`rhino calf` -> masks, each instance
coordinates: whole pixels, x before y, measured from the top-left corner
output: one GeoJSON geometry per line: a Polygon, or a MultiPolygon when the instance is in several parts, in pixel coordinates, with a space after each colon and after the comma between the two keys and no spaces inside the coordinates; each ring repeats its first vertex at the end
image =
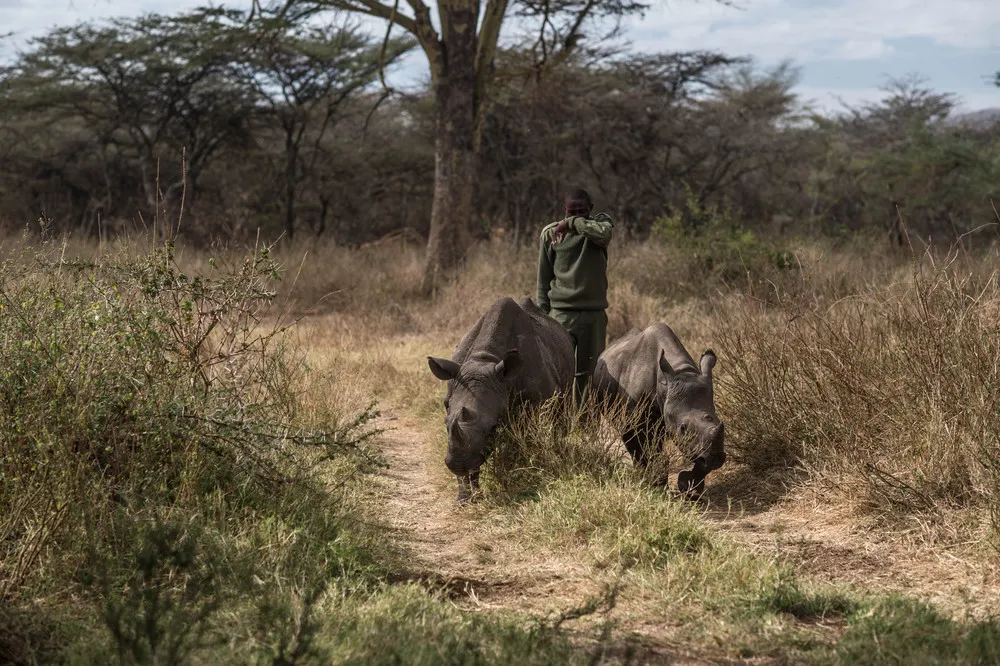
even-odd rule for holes
{"type": "Polygon", "coordinates": [[[528,298],[517,303],[508,297],[497,300],[459,342],[451,360],[428,357],[428,364],[435,377],[448,382],[445,402],[448,446],[445,464],[459,479],[459,502],[468,500],[473,490],[478,487],[478,470],[486,460],[490,440],[496,428],[504,422],[509,411],[521,403],[538,404],[558,393],[567,391],[572,385],[575,365],[572,341],[567,331],[559,324],[547,316],[528,298]]]}
{"type": "Polygon", "coordinates": [[[717,417],[714,404],[712,371],[717,359],[711,350],[705,351],[697,366],[671,328],[658,322],[643,330],[634,329],[608,347],[599,359],[594,377],[596,396],[605,401],[620,401],[625,405],[631,425],[621,436],[626,447],[636,464],[645,467],[653,454],[661,450],[663,437],[668,433],[675,435],[680,449],[694,466],[678,475],[678,490],[686,495],[701,496],[707,473],[721,467],[726,459],[724,444],[724,423],[717,417]]]}

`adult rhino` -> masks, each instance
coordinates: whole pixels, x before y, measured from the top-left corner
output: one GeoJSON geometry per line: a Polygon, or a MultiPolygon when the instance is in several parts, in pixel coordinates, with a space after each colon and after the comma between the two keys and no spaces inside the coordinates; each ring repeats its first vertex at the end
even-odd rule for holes
{"type": "Polygon", "coordinates": [[[599,359],[594,377],[595,392],[600,399],[608,401],[620,400],[627,410],[631,427],[621,434],[624,443],[636,464],[646,467],[652,454],[661,450],[663,435],[673,432],[681,450],[694,465],[693,469],[679,472],[678,490],[687,495],[700,496],[708,473],[722,466],[726,459],[724,447],[724,425],[717,415],[714,404],[712,370],[717,360],[713,351],[705,350],[697,366],[674,332],[666,324],[656,323],[643,330],[633,329],[609,346],[599,359]]]}
{"type": "Polygon", "coordinates": [[[451,360],[428,357],[429,368],[436,378],[449,382],[445,402],[448,446],[445,464],[458,478],[460,502],[468,500],[473,490],[478,488],[478,471],[488,455],[490,438],[514,407],[523,403],[538,404],[558,393],[568,391],[572,385],[575,367],[572,341],[567,331],[558,323],[544,314],[529,297],[518,303],[507,297],[494,302],[458,344],[451,360]]]}

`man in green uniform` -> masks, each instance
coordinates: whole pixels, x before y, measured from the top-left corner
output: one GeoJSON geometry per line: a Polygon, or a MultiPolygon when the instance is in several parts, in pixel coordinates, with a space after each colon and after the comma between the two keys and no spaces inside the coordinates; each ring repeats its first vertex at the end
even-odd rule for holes
{"type": "Polygon", "coordinates": [[[541,231],[537,289],[538,306],[568,330],[574,342],[576,358],[576,375],[574,385],[574,395],[578,405],[582,403],[599,356],[605,348],[607,320],[607,249],[612,237],[612,218],[603,212],[592,216],[593,204],[586,190],[574,189],[565,197],[565,219],[548,225],[541,231]]]}

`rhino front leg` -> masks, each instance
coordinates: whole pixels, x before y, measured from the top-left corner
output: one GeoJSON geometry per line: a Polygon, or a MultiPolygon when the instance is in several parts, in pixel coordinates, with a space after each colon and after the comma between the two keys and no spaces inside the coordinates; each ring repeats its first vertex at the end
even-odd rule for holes
{"type": "Polygon", "coordinates": [[[705,489],[705,479],[709,470],[702,464],[696,462],[692,470],[681,471],[678,476],[678,490],[685,498],[695,500],[700,499],[705,489]]]}
{"type": "Polygon", "coordinates": [[[473,500],[474,496],[480,491],[479,476],[479,471],[477,470],[467,475],[457,477],[458,483],[458,491],[457,502],[461,504],[467,503],[473,500]]]}

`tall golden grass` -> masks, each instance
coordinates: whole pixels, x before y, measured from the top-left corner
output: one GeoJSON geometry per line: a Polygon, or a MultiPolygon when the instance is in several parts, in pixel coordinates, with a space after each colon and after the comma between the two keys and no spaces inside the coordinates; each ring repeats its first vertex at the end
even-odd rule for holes
{"type": "MultiPolygon", "coordinates": [[[[609,342],[631,329],[662,320],[674,328],[693,353],[711,345],[719,355],[717,401],[728,428],[732,465],[754,483],[772,483],[774,493],[784,494],[790,483],[817,483],[864,514],[887,521],[934,523],[957,535],[983,534],[990,510],[1000,504],[1000,415],[996,399],[1000,368],[1000,344],[996,324],[1000,308],[1000,292],[993,251],[976,255],[954,250],[911,252],[861,242],[844,248],[813,242],[789,246],[792,261],[782,269],[759,263],[748,265],[739,280],[694,282],[685,248],[651,241],[611,247],[609,342]],[[942,520],[959,512],[963,520],[942,520]]],[[[534,295],[536,251],[499,242],[478,245],[470,255],[464,272],[429,300],[417,296],[422,254],[415,246],[386,246],[353,251],[335,247],[285,248],[279,255],[298,280],[285,279],[299,312],[324,312],[327,326],[343,328],[357,344],[404,335],[433,339],[437,348],[450,349],[495,297],[534,295]]]]}

